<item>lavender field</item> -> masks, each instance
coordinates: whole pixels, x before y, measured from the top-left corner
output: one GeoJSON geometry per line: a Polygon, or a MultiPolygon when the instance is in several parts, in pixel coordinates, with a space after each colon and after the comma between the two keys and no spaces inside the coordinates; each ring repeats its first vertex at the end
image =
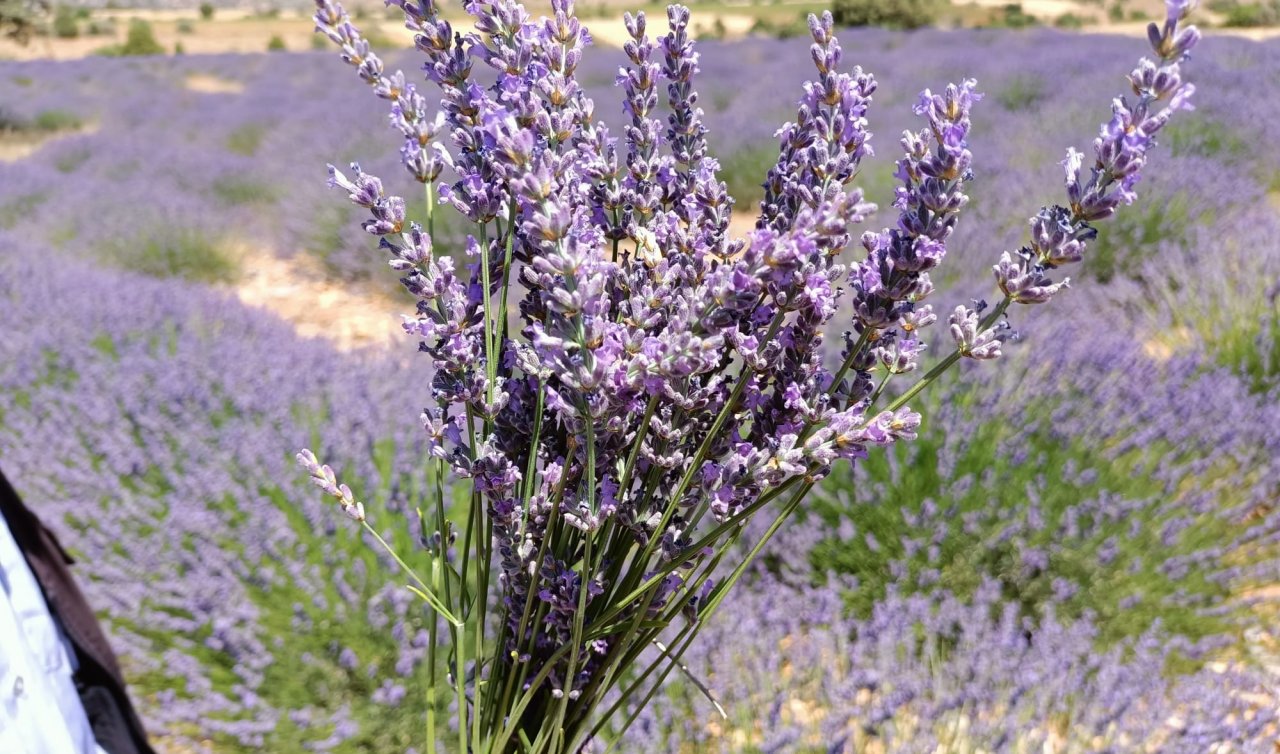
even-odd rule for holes
{"type": "MultiPolygon", "coordinates": [[[[776,537],[736,591],[614,750],[633,752],[1271,752],[1280,750],[1280,163],[1280,43],[1207,36],[1192,59],[1196,107],[1163,130],[1135,204],[1107,222],[1051,308],[1022,307],[998,370],[969,362],[917,401],[927,418],[915,443],[888,448],[821,481],[795,523],[776,537]]],[[[414,309],[342,193],[327,188],[325,165],[356,161],[407,197],[421,190],[395,159],[400,137],[336,53],[322,52],[0,63],[0,466],[63,540],[122,660],[157,747],[170,752],[422,752],[428,659],[434,630],[394,564],[310,486],[292,458],[310,446],[362,492],[371,525],[401,551],[426,557],[418,509],[436,481],[419,415],[432,370],[413,339],[334,339],[341,313],[310,317],[315,290],[350,292],[378,322],[414,309]],[[287,314],[245,304],[236,292],[264,266],[287,270],[297,299],[287,314]]],[[[881,208],[865,229],[892,224],[897,144],[920,90],[972,75],[986,96],[973,109],[971,201],[948,243],[952,260],[935,274],[939,312],[992,295],[991,262],[1024,241],[1027,217],[1061,193],[1063,150],[1089,145],[1139,51],[1138,40],[1047,31],[844,31],[845,66],[861,65],[881,82],[868,116],[874,150],[856,181],[881,208]]],[[[791,118],[814,65],[803,42],[754,38],[701,44],[700,103],[736,209],[731,232],[750,230],[765,174],[777,158],[776,126],[791,118]]],[[[617,133],[624,119],[614,83],[623,51],[601,47],[587,55],[576,76],[617,133]]],[[[448,213],[435,220],[436,249],[460,248],[469,229],[448,213]]],[[[388,54],[388,67],[416,71],[420,60],[409,51],[388,54]]],[[[607,723],[593,744],[600,753],[617,739],[607,723]]]]}

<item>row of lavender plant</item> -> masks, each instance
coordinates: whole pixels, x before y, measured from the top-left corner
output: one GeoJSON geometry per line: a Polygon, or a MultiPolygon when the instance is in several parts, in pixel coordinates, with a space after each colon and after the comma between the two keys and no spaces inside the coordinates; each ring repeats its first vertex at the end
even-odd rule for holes
{"type": "MultiPolygon", "coordinates": [[[[1165,26],[1150,26],[1157,63],[1144,59],[1129,76],[1133,99],[1117,98],[1086,172],[1083,154],[1067,150],[1067,204],[1045,207],[1031,219],[1031,242],[1001,256],[993,271],[1003,298],[993,307],[959,305],[947,316],[955,348],[892,400],[888,381],[917,369],[923,330],[939,318],[925,300],[972,181],[969,111],[980,98],[973,81],[922,94],[914,110],[929,125],[902,135],[896,227],[862,235],[867,258],[847,271],[835,258],[851,240],[849,229],[875,210],[851,184],[870,149],[866,117],[877,82],[860,68],[844,74],[830,16],[809,19],[818,78],[806,84],[796,120],[779,130],[780,155],[768,175],[756,230],[743,241],[726,237],[732,202],[711,158],[692,80],[699,69],[683,6],[668,9],[669,34],[655,44],[646,34],[644,15],[624,17],[631,38],[619,76],[629,120],[622,143],[612,138],[574,77],[588,37],[568,2],[553,3],[554,17],[534,22],[517,3],[472,4],[476,32],[457,36],[433,3],[399,2],[425,61],[427,80],[441,88],[443,117],[430,118],[426,101],[400,71],[388,73],[338,4],[319,0],[316,21],[378,97],[390,102],[406,169],[427,188],[427,228],[407,219],[405,201],[355,164],[350,177],[331,167],[331,183],[371,213],[363,228],[380,239],[419,307],[404,327],[433,359],[431,402],[422,414],[437,472],[430,571],[410,588],[448,623],[451,657],[457,749],[472,751],[576,751],[632,707],[618,729],[626,730],[760,551],[837,461],[864,459],[871,448],[915,439],[921,416],[906,405],[962,358],[999,358],[1009,305],[1046,303],[1068,283],[1049,276],[1058,267],[1080,261],[1100,222],[1128,203],[1155,137],[1193,92],[1178,70],[1199,33],[1178,25],[1190,7],[1171,1],[1165,26]],[[432,249],[433,181],[444,167],[457,179],[440,183],[440,197],[474,224],[465,271],[432,249]],[[848,275],[854,314],[837,370],[826,370],[822,343],[848,275]],[[446,467],[472,484],[468,505],[451,520],[443,488],[446,467]],[[754,514],[772,521],[743,554],[734,547],[754,514]],[[685,615],[671,650],[643,661],[647,647],[685,615]],[[513,277],[524,290],[517,333],[507,309],[513,277]],[[471,76],[477,59],[497,71],[497,82],[484,88],[471,76]],[[658,87],[667,81],[666,130],[657,118],[658,87]],[[733,570],[722,581],[711,578],[727,555],[733,570]],[[432,144],[447,127],[452,150],[432,144]]],[[[297,460],[350,517],[372,532],[363,504],[309,450],[297,460]]],[[[436,747],[435,709],[427,701],[427,745],[436,747]]]]}
{"type": "MultiPolygon", "coordinates": [[[[392,427],[406,446],[393,463],[407,490],[414,463],[413,422],[380,408],[410,373],[296,341],[284,327],[221,297],[190,287],[95,270],[93,279],[121,295],[98,304],[91,329],[73,317],[85,269],[6,244],[0,312],[13,329],[0,354],[0,461],[80,557],[93,601],[103,609],[151,723],[166,741],[215,739],[218,751],[388,750],[420,740],[426,649],[420,614],[376,561],[360,559],[364,544],[346,540],[334,510],[270,483],[284,468],[279,443],[313,432],[307,414],[347,428],[329,449],[358,479],[381,479],[370,446],[385,446],[392,427]],[[372,392],[366,400],[350,400],[355,387],[372,392]]],[[[1017,606],[984,585],[976,605],[935,587],[929,598],[904,599],[916,585],[906,579],[863,622],[842,617],[842,582],[813,589],[805,556],[827,526],[792,528],[774,548],[773,573],[751,569],[745,588],[690,649],[683,661],[730,715],[726,723],[687,676],[673,676],[619,748],[629,751],[732,750],[798,751],[843,741],[844,750],[917,751],[946,742],[1016,752],[1046,738],[1069,751],[1134,750],[1143,742],[1165,751],[1203,751],[1209,741],[1236,742],[1236,751],[1266,751],[1274,735],[1257,700],[1268,698],[1269,684],[1244,672],[1165,677],[1160,670],[1185,643],[1154,628],[1134,651],[1095,652],[1101,622],[1068,620],[1069,604],[1055,605],[1059,617],[1028,624],[1008,612],[1017,606]],[[927,628],[926,635],[950,637],[944,646],[901,644],[901,638],[927,628]],[[831,668],[827,684],[805,673],[813,667],[831,668]]],[[[1054,424],[1066,438],[1095,438],[1140,423],[1169,401],[1186,423],[1163,422],[1170,443],[1219,449],[1209,464],[1276,458],[1276,422],[1227,374],[1206,374],[1226,412],[1199,402],[1194,370],[1180,365],[1170,376],[1132,343],[1106,346],[1087,361],[1082,343],[1055,357],[1085,376],[1098,404],[1075,402],[1076,417],[1054,424]],[[1108,423],[1104,405],[1132,404],[1136,419],[1108,423]],[[1131,387],[1111,370],[1117,364],[1139,373],[1131,387]]],[[[981,412],[1016,427],[1058,367],[1037,358],[1031,375],[1007,369],[981,412]]],[[[857,483],[867,494],[852,512],[863,526],[897,494],[869,489],[876,476],[857,483]]],[[[387,539],[402,532],[394,515],[406,494],[388,487],[389,509],[376,508],[387,539]]],[[[1008,356],[1019,359],[1039,341],[1068,337],[1069,325],[1060,332],[1035,332],[1008,356]]],[[[1280,475],[1263,464],[1254,492],[1262,503],[1280,475]]],[[[946,402],[989,391],[980,380],[952,390],[946,402]]],[[[1167,485],[1195,489],[1195,469],[1167,476],[1167,485]]],[[[817,500],[820,506],[845,507],[832,495],[849,495],[839,486],[817,500]]],[[[1125,515],[1124,510],[1099,499],[1102,515],[1125,515]]],[[[1165,562],[1159,548],[1145,551],[1153,567],[1165,562]]],[[[960,478],[940,499],[962,498],[960,478]]],[[[1008,501],[1010,514],[1043,516],[1008,501]]],[[[919,530],[932,537],[934,522],[924,515],[919,530]]],[[[950,479],[956,460],[939,460],[950,479]]],[[[1019,452],[1017,435],[1002,453],[1019,452]]],[[[893,473],[906,480],[906,462],[893,473]]]]}

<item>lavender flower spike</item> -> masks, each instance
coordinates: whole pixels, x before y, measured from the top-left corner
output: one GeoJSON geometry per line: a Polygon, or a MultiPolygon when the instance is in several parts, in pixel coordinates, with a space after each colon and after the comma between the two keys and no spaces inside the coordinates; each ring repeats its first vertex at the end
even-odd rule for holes
{"type": "Polygon", "coordinates": [[[363,503],[355,500],[349,486],[339,483],[333,470],[327,465],[321,465],[313,452],[308,449],[303,449],[296,456],[297,463],[309,473],[314,483],[326,494],[338,501],[346,515],[355,521],[362,522],[366,520],[363,503]]]}

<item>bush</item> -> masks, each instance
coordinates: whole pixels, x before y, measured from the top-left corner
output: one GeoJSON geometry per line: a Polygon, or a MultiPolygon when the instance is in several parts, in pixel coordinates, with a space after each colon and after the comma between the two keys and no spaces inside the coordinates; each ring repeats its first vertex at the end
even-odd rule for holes
{"type": "Polygon", "coordinates": [[[1231,2],[1217,5],[1217,9],[1225,15],[1223,25],[1227,27],[1245,28],[1269,26],[1280,24],[1280,0],[1273,0],[1263,3],[1247,3],[1231,2]]]}
{"type": "Polygon", "coordinates": [[[64,39],[71,39],[79,37],[79,27],[75,10],[68,6],[58,6],[55,14],[52,28],[54,36],[64,39]]]}
{"type": "MultiPolygon", "coordinates": [[[[1072,13],[1067,13],[1060,16],[1054,21],[1054,25],[1058,28],[1077,30],[1083,28],[1087,20],[1072,13]]],[[[1087,23],[1093,23],[1094,19],[1088,19],[1087,23]]]]}
{"type": "Polygon", "coordinates": [[[43,111],[37,114],[33,122],[34,129],[41,131],[55,131],[76,129],[82,125],[82,121],[76,114],[63,110],[52,109],[43,111]]]}
{"type": "Polygon", "coordinates": [[[2,0],[0,4],[0,37],[11,39],[20,44],[26,44],[32,35],[38,33],[49,12],[49,3],[45,0],[2,0]]]}
{"type": "Polygon", "coordinates": [[[214,17],[215,11],[215,6],[209,2],[202,2],[199,7],[199,12],[202,19],[206,20],[210,20],[214,17]]]}
{"type": "Polygon", "coordinates": [[[121,45],[114,45],[99,49],[96,54],[108,56],[133,56],[156,55],[164,54],[166,50],[156,39],[151,25],[143,19],[132,19],[130,23],[125,42],[121,45]]]}
{"type": "Polygon", "coordinates": [[[750,34],[759,35],[780,39],[788,39],[807,34],[808,30],[805,14],[801,14],[789,21],[773,21],[766,17],[761,16],[756,19],[749,31],[750,34]]]}
{"type": "Polygon", "coordinates": [[[999,14],[994,21],[993,25],[1005,28],[1016,29],[1022,29],[1037,25],[1039,22],[1037,18],[1025,12],[1020,3],[1010,3],[1001,8],[999,14]]]}
{"type": "Polygon", "coordinates": [[[840,26],[880,26],[897,29],[914,29],[933,24],[936,20],[940,5],[934,0],[834,0],[832,12],[836,24],[840,26]]]}
{"type": "Polygon", "coordinates": [[[182,34],[191,34],[195,32],[194,22],[187,20],[182,20],[177,23],[176,28],[177,33],[182,34]]]}
{"type": "Polygon", "coordinates": [[[273,35],[270,39],[267,45],[268,52],[284,51],[287,49],[283,38],[279,35],[273,35]]]}
{"type": "Polygon", "coordinates": [[[162,229],[131,239],[119,239],[103,246],[101,252],[106,261],[116,266],[154,277],[165,278],[178,278],[191,281],[207,283],[232,282],[238,274],[237,262],[219,243],[197,230],[162,229]]]}

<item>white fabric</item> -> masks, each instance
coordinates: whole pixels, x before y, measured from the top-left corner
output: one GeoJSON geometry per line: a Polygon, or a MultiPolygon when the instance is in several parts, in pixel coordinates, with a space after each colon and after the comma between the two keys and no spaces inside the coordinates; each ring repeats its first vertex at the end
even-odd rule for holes
{"type": "Polygon", "coordinates": [[[73,681],[75,652],[51,613],[37,582],[4,520],[0,516],[0,752],[7,754],[106,754],[96,743],[73,681]]]}

